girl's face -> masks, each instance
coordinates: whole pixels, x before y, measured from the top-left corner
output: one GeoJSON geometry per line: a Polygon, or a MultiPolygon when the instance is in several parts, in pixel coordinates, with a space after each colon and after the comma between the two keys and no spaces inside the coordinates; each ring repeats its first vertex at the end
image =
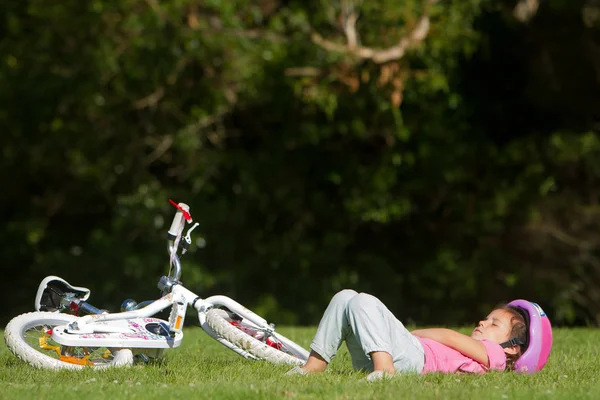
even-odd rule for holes
{"type": "Polygon", "coordinates": [[[509,340],[512,327],[512,319],[513,315],[508,311],[503,309],[496,309],[489,314],[486,319],[482,320],[472,332],[471,337],[478,340],[486,339],[494,342],[500,344],[509,340]]]}

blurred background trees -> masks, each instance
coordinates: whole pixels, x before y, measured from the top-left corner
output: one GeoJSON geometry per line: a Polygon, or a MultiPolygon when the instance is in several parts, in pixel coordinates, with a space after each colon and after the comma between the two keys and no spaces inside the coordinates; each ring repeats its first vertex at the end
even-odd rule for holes
{"type": "Polygon", "coordinates": [[[0,83],[1,197],[0,264],[5,275],[3,320],[32,309],[36,285],[51,273],[92,289],[92,303],[114,310],[124,298],[157,298],[156,280],[168,268],[165,234],[173,214],[168,198],[188,203],[199,226],[193,251],[184,257],[183,282],[201,295],[226,294],[279,323],[315,324],[333,292],[348,287],[378,295],[400,318],[422,324],[472,323],[497,302],[525,298],[539,302],[559,324],[600,324],[600,207],[598,203],[600,171],[600,2],[566,0],[416,0],[398,1],[173,0],[62,1],[23,0],[0,3],[0,83]]]}

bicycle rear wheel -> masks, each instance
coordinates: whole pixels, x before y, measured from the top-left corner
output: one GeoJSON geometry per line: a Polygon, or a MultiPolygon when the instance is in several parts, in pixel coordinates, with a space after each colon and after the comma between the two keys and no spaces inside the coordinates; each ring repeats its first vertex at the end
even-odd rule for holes
{"type": "Polygon", "coordinates": [[[303,348],[289,339],[276,332],[268,333],[249,322],[234,314],[221,309],[213,308],[206,313],[206,321],[208,325],[215,333],[228,341],[258,358],[277,364],[303,365],[307,360],[309,353],[303,348]]]}
{"type": "Polygon", "coordinates": [[[133,364],[133,355],[130,349],[110,349],[102,347],[93,348],[87,347],[64,346],[54,341],[51,336],[53,328],[73,322],[79,317],[55,312],[33,312],[20,315],[12,319],[6,327],[4,334],[5,343],[12,353],[22,360],[37,368],[54,370],[63,369],[104,368],[115,366],[127,366],[133,364]]]}

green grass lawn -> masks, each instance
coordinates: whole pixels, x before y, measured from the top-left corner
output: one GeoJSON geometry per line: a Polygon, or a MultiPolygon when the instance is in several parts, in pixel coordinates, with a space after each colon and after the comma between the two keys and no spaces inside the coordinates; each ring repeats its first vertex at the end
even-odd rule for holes
{"type": "MultiPolygon", "coordinates": [[[[265,363],[245,360],[211,339],[198,327],[186,328],[183,346],[166,352],[165,362],[157,365],[102,371],[53,372],[33,369],[12,355],[3,342],[0,346],[0,399],[100,399],[104,400],[127,399],[198,399],[202,398],[235,399],[265,398],[282,399],[399,399],[423,398],[440,399],[600,399],[600,332],[595,329],[555,329],[553,350],[548,364],[542,372],[532,376],[509,373],[491,373],[484,375],[444,375],[440,374],[400,376],[389,381],[368,384],[364,379],[366,374],[351,370],[349,355],[344,347],[326,373],[310,376],[284,376],[289,367],[275,366],[265,363]]],[[[316,328],[281,328],[280,332],[308,348],[316,328]]]]}

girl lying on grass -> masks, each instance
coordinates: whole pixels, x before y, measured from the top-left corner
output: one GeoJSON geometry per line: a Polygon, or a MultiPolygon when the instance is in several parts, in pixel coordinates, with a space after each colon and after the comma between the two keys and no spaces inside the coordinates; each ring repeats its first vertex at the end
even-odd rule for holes
{"type": "Polygon", "coordinates": [[[470,336],[449,329],[437,328],[408,331],[380,300],[371,295],[350,290],[343,290],[333,297],[323,315],[312,343],[309,359],[304,366],[292,369],[288,374],[310,374],[324,371],[337,352],[343,341],[347,344],[354,369],[371,371],[366,380],[373,381],[399,373],[427,373],[432,372],[459,373],[463,372],[482,373],[491,370],[514,370],[517,361],[527,352],[524,362],[517,369],[526,372],[534,372],[542,368],[547,359],[552,341],[549,321],[539,306],[521,299],[493,310],[484,320],[480,321],[470,336]],[[535,338],[531,337],[531,323],[536,323],[535,338]],[[536,339],[536,343],[530,343],[530,339],[536,339]]]}

